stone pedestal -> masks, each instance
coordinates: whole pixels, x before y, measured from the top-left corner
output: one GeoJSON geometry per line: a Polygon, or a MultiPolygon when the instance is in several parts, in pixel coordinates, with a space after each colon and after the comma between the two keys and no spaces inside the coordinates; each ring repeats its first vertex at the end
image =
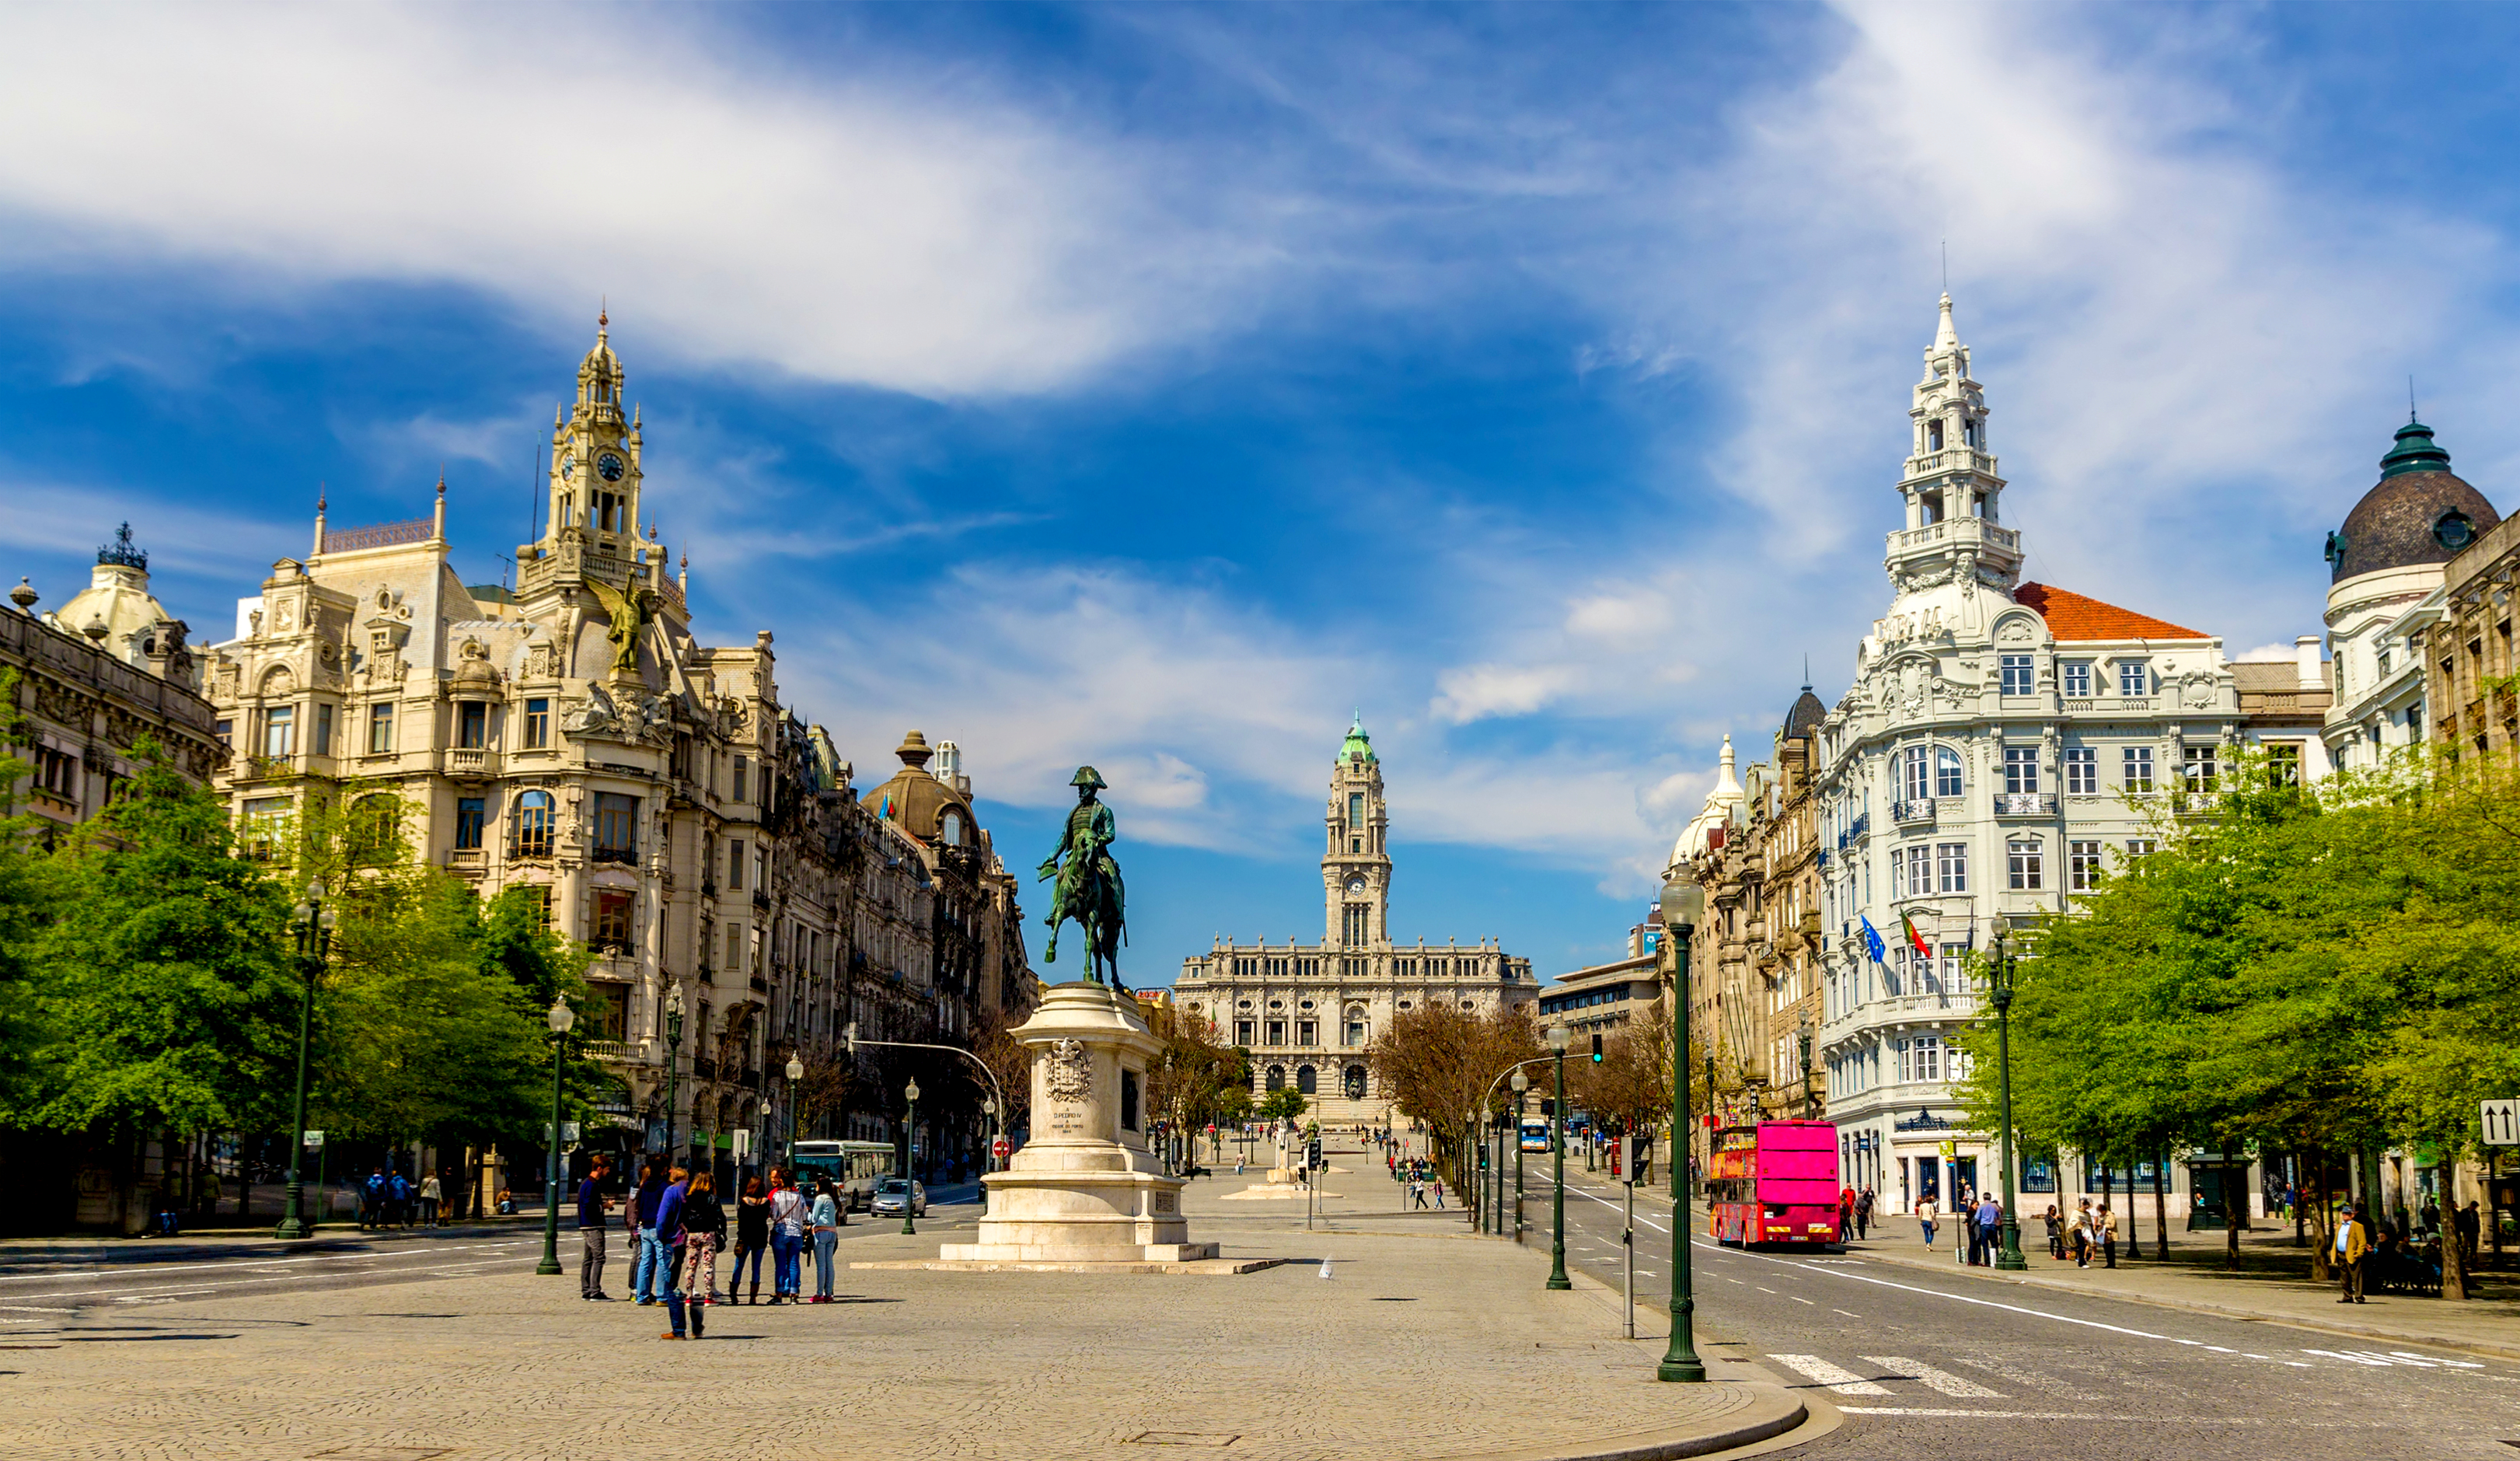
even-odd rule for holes
{"type": "Polygon", "coordinates": [[[1031,1019],[1012,1032],[1031,1055],[1031,1136],[1006,1171],[987,1174],[988,1205],[974,1243],[942,1245],[941,1259],[977,1262],[1173,1262],[1215,1257],[1217,1245],[1189,1242],[1179,1199],[1185,1180],[1165,1175],[1145,1142],[1147,1071],[1162,1050],[1130,998],[1102,985],[1078,982],[1050,987],[1031,1019]]]}

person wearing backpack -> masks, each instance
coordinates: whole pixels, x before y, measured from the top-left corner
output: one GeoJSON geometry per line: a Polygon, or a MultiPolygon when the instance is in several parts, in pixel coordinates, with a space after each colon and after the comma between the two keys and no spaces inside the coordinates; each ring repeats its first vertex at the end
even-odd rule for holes
{"type": "Polygon", "coordinates": [[[383,1224],[388,1183],[384,1168],[379,1164],[362,1186],[362,1209],[360,1226],[364,1231],[382,1228],[383,1224]]]}

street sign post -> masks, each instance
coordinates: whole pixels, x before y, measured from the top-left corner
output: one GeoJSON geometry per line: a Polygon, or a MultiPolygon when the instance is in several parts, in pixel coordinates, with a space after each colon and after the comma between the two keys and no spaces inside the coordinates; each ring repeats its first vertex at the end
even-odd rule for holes
{"type": "MultiPolygon", "coordinates": [[[[1631,1135],[1620,1138],[1618,1156],[1624,1193],[1623,1227],[1624,1283],[1625,1302],[1624,1310],[1625,1338],[1635,1340],[1635,1317],[1634,1279],[1635,1275],[1634,1200],[1637,1181],[1638,1159],[1643,1143],[1639,1137],[1631,1135]]],[[[1674,1224],[1674,1242],[1687,1242],[1687,1224],[1685,1220],[1674,1224]]]]}
{"type": "Polygon", "coordinates": [[[319,1150],[325,1147],[325,1131],[320,1128],[309,1128],[303,1132],[304,1146],[309,1149],[319,1150]]]}
{"type": "Polygon", "coordinates": [[[999,1136],[993,1142],[993,1155],[1002,1162],[1012,1155],[1012,1145],[1010,1140],[1003,1136],[999,1136]]]}
{"type": "Polygon", "coordinates": [[[2520,1146],[2520,1099],[2486,1100],[2481,1106],[2484,1144],[2490,1146],[2520,1146]]]}

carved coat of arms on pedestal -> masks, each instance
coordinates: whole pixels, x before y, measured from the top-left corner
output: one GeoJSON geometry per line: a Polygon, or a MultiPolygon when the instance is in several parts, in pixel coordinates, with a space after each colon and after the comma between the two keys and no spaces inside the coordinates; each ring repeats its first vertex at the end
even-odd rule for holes
{"type": "Polygon", "coordinates": [[[1045,1087],[1049,1100],[1061,1103],[1083,1103],[1090,1092],[1092,1073],[1091,1060],[1083,1044],[1072,1037],[1058,1039],[1053,1044],[1046,1059],[1045,1087]]]}

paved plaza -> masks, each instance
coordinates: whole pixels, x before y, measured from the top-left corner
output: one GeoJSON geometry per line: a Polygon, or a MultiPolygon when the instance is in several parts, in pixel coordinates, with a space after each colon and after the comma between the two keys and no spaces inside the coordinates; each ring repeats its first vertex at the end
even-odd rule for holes
{"type": "MultiPolygon", "coordinates": [[[[1614,1304],[1598,1290],[1546,1293],[1547,1253],[1466,1236],[1456,1222],[1405,1218],[1372,1158],[1347,1157],[1355,1198],[1328,1203],[1342,1231],[1306,1233],[1300,1209],[1221,1202],[1234,1177],[1199,1181],[1187,1202],[1196,1238],[1222,1240],[1227,1256],[1291,1259],[1243,1275],[980,1274],[840,1268],[837,1305],[794,1308],[713,1307],[704,1343],[662,1342],[663,1310],[579,1301],[575,1277],[533,1277],[529,1245],[428,1258],[429,1277],[289,1294],[154,1292],[12,1306],[0,1334],[0,1383],[15,1401],[0,1420],[0,1452],[29,1458],[336,1458],[716,1457],[759,1448],[785,1457],[1034,1458],[1177,1454],[1181,1447],[1269,1458],[1683,1455],[1774,1434],[1799,1416],[1802,1403],[1740,1366],[1727,1382],[1685,1388],[1651,1378],[1661,1341],[1622,1342],[1614,1304]]],[[[940,1209],[916,1237],[853,1224],[842,1262],[916,1258],[968,1233],[972,1209],[940,1209]]]]}

